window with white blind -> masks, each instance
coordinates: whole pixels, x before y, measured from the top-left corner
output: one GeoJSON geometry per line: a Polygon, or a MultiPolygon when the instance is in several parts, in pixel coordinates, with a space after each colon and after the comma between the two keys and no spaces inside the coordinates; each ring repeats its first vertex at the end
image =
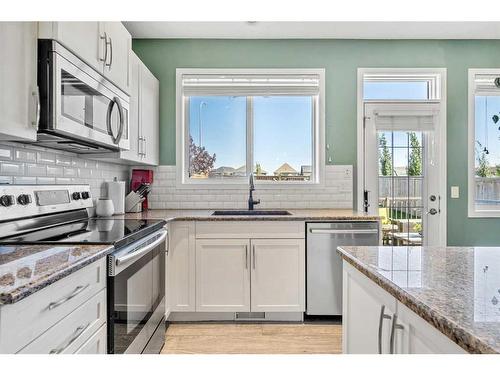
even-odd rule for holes
{"type": "Polygon", "coordinates": [[[276,185],[319,183],[321,175],[324,107],[323,103],[324,83],[324,69],[177,69],[177,118],[178,144],[177,163],[183,184],[217,183],[228,184],[247,183],[248,177],[253,172],[256,183],[276,185]]]}
{"type": "Polygon", "coordinates": [[[468,199],[469,217],[500,217],[500,69],[469,69],[469,172],[468,199]]]}

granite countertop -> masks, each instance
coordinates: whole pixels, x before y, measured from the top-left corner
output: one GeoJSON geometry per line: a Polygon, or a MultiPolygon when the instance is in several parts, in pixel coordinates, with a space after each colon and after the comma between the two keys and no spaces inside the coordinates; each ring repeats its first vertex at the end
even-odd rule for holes
{"type": "Polygon", "coordinates": [[[362,220],[373,221],[380,220],[378,216],[369,215],[348,209],[292,209],[288,210],[292,215],[279,215],[275,216],[267,215],[238,215],[232,216],[228,215],[220,216],[212,216],[213,210],[160,210],[150,210],[139,213],[129,213],[124,215],[125,218],[154,219],[163,219],[167,221],[244,221],[252,220],[265,221],[318,221],[341,220],[362,220]]]}
{"type": "Polygon", "coordinates": [[[0,305],[14,303],[57,281],[66,276],[107,255],[113,248],[108,245],[1,245],[0,249],[0,305]]]}
{"type": "Polygon", "coordinates": [[[345,260],[399,300],[409,308],[467,351],[473,353],[500,353],[500,248],[490,247],[346,247],[337,250],[345,260]]]}

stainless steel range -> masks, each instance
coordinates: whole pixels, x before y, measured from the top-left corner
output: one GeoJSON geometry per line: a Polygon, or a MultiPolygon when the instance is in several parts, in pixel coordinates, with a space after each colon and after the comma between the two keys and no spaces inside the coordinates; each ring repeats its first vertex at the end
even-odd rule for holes
{"type": "Polygon", "coordinates": [[[89,209],[94,206],[89,185],[0,185],[0,244],[109,244],[114,246],[114,250],[108,257],[108,278],[107,282],[108,300],[108,353],[158,353],[164,344],[165,324],[165,254],[167,250],[166,241],[167,234],[164,220],[150,220],[107,218],[89,218],[89,209]]]}

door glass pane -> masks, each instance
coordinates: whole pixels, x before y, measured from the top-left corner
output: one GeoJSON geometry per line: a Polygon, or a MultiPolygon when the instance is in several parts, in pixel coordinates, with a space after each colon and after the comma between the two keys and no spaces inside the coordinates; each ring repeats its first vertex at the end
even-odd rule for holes
{"type": "Polygon", "coordinates": [[[475,96],[475,204],[477,210],[500,210],[500,145],[499,141],[500,127],[500,96],[475,96]]]}
{"type": "Polygon", "coordinates": [[[423,210],[422,190],[423,186],[423,133],[419,132],[393,131],[395,132],[379,131],[378,135],[379,155],[379,214],[383,219],[383,241],[385,245],[421,245],[423,240],[422,214],[423,210]]]}
{"type": "Polygon", "coordinates": [[[222,96],[191,96],[189,100],[189,177],[195,179],[228,179],[247,176],[246,155],[247,142],[246,131],[246,97],[222,96]]]}

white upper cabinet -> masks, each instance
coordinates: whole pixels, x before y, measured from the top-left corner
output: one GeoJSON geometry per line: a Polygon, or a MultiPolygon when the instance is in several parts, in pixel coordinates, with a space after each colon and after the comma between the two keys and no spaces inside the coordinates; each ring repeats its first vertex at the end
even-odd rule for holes
{"type": "Polygon", "coordinates": [[[39,22],[39,39],[55,39],[82,59],[87,63],[105,76],[126,93],[130,93],[130,88],[131,74],[130,70],[131,36],[121,22],[39,22]]]}
{"type": "Polygon", "coordinates": [[[256,312],[301,312],[305,310],[305,245],[303,239],[252,239],[251,270],[251,311],[256,312]]]}
{"type": "Polygon", "coordinates": [[[153,74],[152,74],[141,61],[140,68],[141,66],[139,105],[140,123],[142,146],[142,154],[143,158],[142,162],[149,165],[159,165],[159,82],[153,74]]]}
{"type": "Polygon", "coordinates": [[[130,93],[130,84],[131,64],[130,60],[131,56],[131,48],[132,40],[130,34],[121,22],[102,22],[100,27],[104,29],[105,47],[105,54],[107,53],[106,59],[104,62],[104,75],[127,93],[130,93]]]}
{"type": "Polygon", "coordinates": [[[39,98],[36,79],[37,63],[37,26],[35,22],[0,22],[0,29],[0,110],[0,140],[23,140],[32,141],[36,140],[36,133],[39,114],[39,98]]]}

